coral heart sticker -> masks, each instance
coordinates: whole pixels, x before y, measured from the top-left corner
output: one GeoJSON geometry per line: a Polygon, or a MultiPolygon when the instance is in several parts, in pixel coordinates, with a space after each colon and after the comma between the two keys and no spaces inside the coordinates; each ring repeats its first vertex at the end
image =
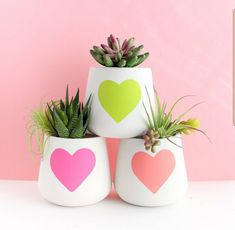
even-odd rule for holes
{"type": "Polygon", "coordinates": [[[172,173],[175,167],[175,159],[171,151],[167,150],[161,150],[161,151],[156,154],[156,155],[152,157],[152,156],[144,152],[138,152],[133,156],[132,161],[132,169],[135,175],[152,193],[156,193],[167,180],[172,173]]]}
{"type": "Polygon", "coordinates": [[[51,156],[50,161],[51,168],[54,174],[61,183],[71,192],[75,191],[88,176],[91,172],[95,166],[96,160],[94,153],[91,150],[84,148],[77,151],[72,155],[67,152],[66,150],[59,148],[54,150],[51,156]]]}
{"type": "Polygon", "coordinates": [[[138,104],[141,98],[141,89],[137,81],[133,80],[128,80],[124,81],[120,84],[110,80],[105,80],[107,81],[103,81],[99,87],[98,94],[99,100],[102,106],[107,113],[118,123],[124,119],[129,113],[133,111],[138,104]]]}

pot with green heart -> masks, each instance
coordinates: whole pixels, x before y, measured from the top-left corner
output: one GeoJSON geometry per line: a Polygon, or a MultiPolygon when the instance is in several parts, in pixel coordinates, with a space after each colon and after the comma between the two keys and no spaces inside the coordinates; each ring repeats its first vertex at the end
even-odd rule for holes
{"type": "Polygon", "coordinates": [[[183,117],[193,108],[199,104],[199,102],[188,109],[188,110],[174,119],[172,113],[177,103],[187,96],[182,97],[174,103],[172,107],[167,110],[167,103],[165,102],[161,103],[159,96],[156,96],[156,107],[150,106],[150,114],[147,110],[145,104],[144,106],[148,119],[148,129],[143,137],[139,137],[121,140],[119,148],[117,162],[115,178],[115,187],[116,191],[123,200],[134,205],[145,206],[159,206],[171,204],[183,197],[187,190],[188,183],[183,151],[181,136],[184,134],[189,134],[195,131],[199,131],[206,135],[205,132],[199,129],[199,120],[195,118],[190,118],[183,121],[183,117]]]}
{"type": "Polygon", "coordinates": [[[94,59],[105,67],[90,67],[86,93],[87,97],[92,93],[91,114],[89,128],[92,132],[100,136],[118,138],[124,138],[133,137],[142,134],[146,128],[146,114],[141,103],[147,103],[146,87],[150,95],[151,101],[153,101],[154,97],[152,77],[152,73],[150,68],[139,68],[138,65],[145,61],[149,54],[150,53],[141,54],[143,47],[142,45],[137,47],[134,44],[134,38],[127,39],[121,44],[119,39],[114,37],[112,34],[108,39],[108,45],[94,46],[90,52],[94,59]]]}
{"type": "Polygon", "coordinates": [[[76,96],[69,99],[68,86],[67,88],[65,100],[53,101],[53,100],[32,113],[31,120],[28,125],[28,130],[30,135],[31,151],[34,138],[41,154],[40,170],[39,171],[38,184],[41,195],[47,200],[53,203],[64,206],[80,206],[93,204],[103,199],[109,194],[111,187],[111,182],[106,145],[104,138],[93,135],[88,131],[88,127],[90,118],[90,106],[91,96],[85,104],[79,101],[79,91],[77,91],[76,96]]]}

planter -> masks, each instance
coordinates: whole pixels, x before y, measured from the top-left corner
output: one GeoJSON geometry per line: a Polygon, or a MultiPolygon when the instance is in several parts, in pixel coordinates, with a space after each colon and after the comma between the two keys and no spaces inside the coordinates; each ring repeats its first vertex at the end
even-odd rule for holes
{"type": "MultiPolygon", "coordinates": [[[[146,151],[144,147],[144,141],[141,139],[134,138],[130,139],[121,140],[120,145],[117,162],[115,181],[115,188],[120,197],[125,201],[129,203],[141,206],[158,206],[167,205],[175,202],[181,198],[186,192],[188,185],[183,153],[183,149],[170,142],[166,139],[161,139],[161,142],[156,153],[151,153],[150,151],[146,151]]],[[[170,137],[171,141],[181,146],[181,138],[179,137],[170,137]]]]}
{"type": "Polygon", "coordinates": [[[78,139],[70,139],[54,137],[48,137],[45,142],[44,155],[43,159],[41,161],[38,182],[40,192],[45,199],[53,203],[64,206],[80,206],[93,204],[105,198],[109,194],[111,187],[111,183],[108,158],[107,155],[105,140],[99,137],[95,137],[78,139]]]}
{"type": "Polygon", "coordinates": [[[89,128],[92,132],[99,136],[117,138],[128,138],[140,135],[147,129],[146,120],[146,114],[144,110],[143,103],[149,108],[149,103],[146,90],[147,89],[150,95],[151,100],[153,103],[154,96],[151,68],[132,68],[98,67],[94,68],[91,68],[90,67],[86,93],[86,98],[88,98],[90,94],[92,94],[91,117],[90,116],[89,128]]]}

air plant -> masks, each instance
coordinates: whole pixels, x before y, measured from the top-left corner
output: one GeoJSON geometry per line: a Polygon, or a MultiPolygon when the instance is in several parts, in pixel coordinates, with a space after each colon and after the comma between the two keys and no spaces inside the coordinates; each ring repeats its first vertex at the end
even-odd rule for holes
{"type": "Polygon", "coordinates": [[[90,51],[91,54],[96,61],[102,65],[106,66],[107,67],[133,67],[137,66],[143,62],[148,58],[149,54],[148,52],[143,54],[140,54],[144,47],[145,46],[141,45],[137,47],[134,45],[135,41],[135,38],[133,38],[125,39],[123,43],[121,45],[120,39],[115,37],[111,34],[107,39],[107,41],[108,45],[105,44],[101,44],[101,47],[95,46],[90,51]]]}
{"type": "Polygon", "coordinates": [[[183,99],[187,97],[194,96],[192,95],[188,95],[180,98],[172,105],[167,112],[167,104],[164,100],[162,104],[159,96],[155,90],[156,100],[156,112],[151,104],[150,99],[148,92],[147,92],[149,100],[150,106],[150,114],[147,110],[146,106],[144,104],[144,108],[147,115],[148,121],[148,130],[143,137],[144,141],[145,149],[150,150],[154,153],[156,152],[156,148],[160,143],[162,138],[167,138],[171,142],[180,147],[169,139],[169,138],[178,134],[184,134],[188,135],[194,132],[194,131],[198,131],[202,133],[210,140],[208,136],[207,136],[205,132],[199,129],[200,125],[199,119],[195,118],[190,118],[186,120],[181,120],[188,112],[201,103],[197,103],[192,106],[183,113],[179,115],[175,118],[173,118],[173,112],[176,105],[183,99]]]}
{"type": "Polygon", "coordinates": [[[65,101],[61,99],[58,101],[52,101],[41,107],[40,109],[33,111],[30,121],[27,128],[30,136],[30,147],[32,151],[32,145],[33,137],[35,137],[37,144],[38,149],[41,154],[43,150],[44,140],[45,135],[65,138],[83,138],[86,134],[88,126],[90,114],[90,106],[91,96],[88,100],[83,106],[83,102],[79,102],[79,90],[77,90],[76,96],[69,99],[69,91],[67,85],[65,101]]]}

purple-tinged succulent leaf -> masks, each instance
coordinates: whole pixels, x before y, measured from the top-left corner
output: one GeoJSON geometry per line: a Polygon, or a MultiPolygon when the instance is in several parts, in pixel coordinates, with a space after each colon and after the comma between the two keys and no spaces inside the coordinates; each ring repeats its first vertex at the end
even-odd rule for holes
{"type": "Polygon", "coordinates": [[[110,37],[108,37],[107,40],[108,45],[111,49],[112,47],[113,49],[112,44],[110,37]]]}
{"type": "Polygon", "coordinates": [[[119,67],[133,67],[138,65],[144,61],[149,55],[149,53],[147,53],[140,55],[141,50],[143,49],[143,45],[141,45],[137,47],[134,45],[135,41],[134,37],[127,39],[126,38],[122,44],[119,39],[120,38],[115,38],[113,34],[111,34],[107,39],[107,44],[109,45],[103,44],[101,44],[101,47],[95,46],[93,46],[93,50],[90,51],[95,60],[101,64],[110,67],[114,66],[119,67]]]}
{"type": "Polygon", "coordinates": [[[110,36],[110,40],[112,45],[112,49],[117,51],[118,49],[118,44],[114,36],[111,34],[110,36]]]}
{"type": "Polygon", "coordinates": [[[121,50],[125,50],[127,48],[128,44],[127,43],[127,39],[125,39],[122,45],[121,50]]]}
{"type": "Polygon", "coordinates": [[[120,40],[117,36],[116,40],[118,45],[118,49],[120,52],[121,47],[120,40]]]}
{"type": "Polygon", "coordinates": [[[124,55],[125,55],[132,51],[135,47],[135,46],[128,47],[128,45],[125,51],[124,49],[124,55]]]}
{"type": "Polygon", "coordinates": [[[111,48],[104,44],[101,44],[101,47],[109,54],[114,54],[114,52],[111,48]]]}

